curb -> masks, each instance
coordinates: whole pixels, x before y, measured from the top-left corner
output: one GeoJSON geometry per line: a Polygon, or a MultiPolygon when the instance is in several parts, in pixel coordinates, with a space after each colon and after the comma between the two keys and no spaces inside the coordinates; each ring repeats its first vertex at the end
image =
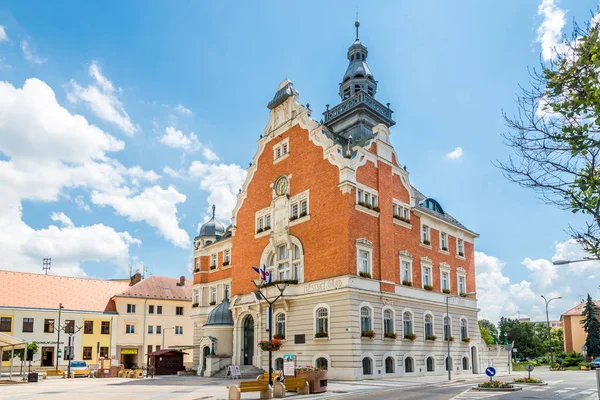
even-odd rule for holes
{"type": "Polygon", "coordinates": [[[516,382],[511,383],[514,385],[532,386],[545,386],[549,384],[547,382],[537,383],[530,383],[516,382]]]}
{"type": "Polygon", "coordinates": [[[477,387],[472,387],[472,390],[483,391],[506,392],[509,392],[522,390],[522,387],[502,388],[484,388],[476,386],[477,387]]]}

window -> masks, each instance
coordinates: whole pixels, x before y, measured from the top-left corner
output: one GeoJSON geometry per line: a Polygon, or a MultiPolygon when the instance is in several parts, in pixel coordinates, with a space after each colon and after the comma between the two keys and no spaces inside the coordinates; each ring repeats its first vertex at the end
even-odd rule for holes
{"type": "Polygon", "coordinates": [[[461,336],[461,340],[468,338],[468,333],[467,320],[463,318],[460,320],[461,336]]]}
{"type": "Polygon", "coordinates": [[[297,203],[291,205],[290,218],[291,219],[293,220],[298,218],[299,212],[299,208],[297,203]]]}
{"type": "Polygon", "coordinates": [[[157,306],[157,314],[161,315],[162,313],[162,306],[157,306]]]}
{"type": "Polygon", "coordinates": [[[126,334],[134,334],[135,332],[135,325],[129,324],[127,324],[126,327],[126,334]]]}
{"type": "Polygon", "coordinates": [[[384,332],[384,336],[395,333],[394,332],[394,322],[393,313],[391,310],[387,309],[383,311],[384,332]]]}
{"type": "Polygon", "coordinates": [[[228,284],[224,284],[224,298],[229,298],[230,289],[230,285],[228,284]]]}
{"type": "Polygon", "coordinates": [[[394,359],[391,357],[387,357],[385,360],[385,373],[390,374],[390,373],[394,373],[394,359]]]}
{"type": "Polygon", "coordinates": [[[210,267],[211,269],[215,269],[217,266],[217,254],[212,254],[211,257],[211,262],[210,267]]]}
{"type": "Polygon", "coordinates": [[[459,285],[459,294],[463,294],[466,293],[465,277],[463,276],[459,276],[458,281],[459,285]]]}
{"type": "Polygon", "coordinates": [[[10,355],[11,353],[6,351],[2,353],[2,361],[7,362],[5,361],[10,361],[10,355]]]}
{"type": "Polygon", "coordinates": [[[266,215],[264,218],[265,224],[264,222],[265,230],[267,230],[271,228],[271,215],[266,215]]]}
{"type": "Polygon", "coordinates": [[[160,345],[156,345],[155,347],[155,351],[157,351],[161,350],[161,346],[160,345]]]}
{"type": "Polygon", "coordinates": [[[136,305],[134,304],[127,304],[127,313],[135,313],[136,305]]]}
{"type": "Polygon", "coordinates": [[[273,273],[277,280],[288,280],[292,279],[301,281],[303,276],[302,267],[302,251],[297,244],[292,243],[290,248],[285,244],[277,247],[274,252],[269,253],[267,257],[266,263],[271,273],[273,273]]]}
{"type": "Polygon", "coordinates": [[[426,361],[427,367],[427,371],[429,372],[433,372],[435,369],[435,362],[433,357],[428,357],[426,361]]]}
{"type": "Polygon", "coordinates": [[[84,334],[93,334],[93,321],[84,321],[84,334]]]}
{"type": "Polygon", "coordinates": [[[440,232],[440,249],[444,251],[448,251],[448,237],[447,233],[444,232],[440,232]]]}
{"type": "Polygon", "coordinates": [[[198,289],[194,289],[193,292],[193,298],[194,296],[193,304],[198,305],[199,305],[200,296],[199,295],[199,291],[198,289]]]}
{"type": "Polygon", "coordinates": [[[411,334],[413,333],[412,314],[409,312],[404,312],[403,317],[403,321],[404,335],[411,334]]]}
{"type": "Polygon", "coordinates": [[[276,335],[278,335],[282,337],[282,339],[285,339],[285,335],[286,315],[283,313],[278,313],[276,317],[276,335]]]}
{"type": "Polygon", "coordinates": [[[223,265],[226,266],[230,264],[230,254],[231,254],[229,249],[227,249],[223,251],[223,265]]]}
{"type": "Polygon", "coordinates": [[[405,371],[406,373],[410,373],[414,372],[414,362],[413,358],[409,357],[408,356],[405,360],[405,371]]]}
{"type": "Polygon", "coordinates": [[[148,331],[147,329],[148,334],[153,334],[153,327],[152,325],[148,325],[148,331]]]}
{"type": "Polygon", "coordinates": [[[183,316],[184,314],[184,307],[178,306],[180,307],[176,307],[176,315],[179,316],[183,316]]]}
{"type": "Polygon", "coordinates": [[[198,272],[200,269],[200,261],[198,260],[196,260],[195,272],[198,272]]]}
{"type": "Polygon", "coordinates": [[[216,304],[217,294],[217,290],[216,286],[212,286],[214,287],[211,287],[210,299],[210,303],[212,303],[212,305],[216,304]]]}
{"type": "Polygon", "coordinates": [[[407,223],[410,223],[410,211],[408,207],[406,206],[394,203],[393,206],[393,217],[407,223]]]}
{"type": "Polygon", "coordinates": [[[315,365],[318,368],[322,368],[320,369],[327,370],[328,368],[328,361],[326,358],[322,357],[318,358],[317,359],[315,365]]]}
{"type": "Polygon", "coordinates": [[[367,87],[368,89],[368,95],[370,96],[374,96],[374,91],[373,87],[369,86],[367,87]]]}
{"type": "Polygon", "coordinates": [[[73,320],[65,320],[65,327],[64,332],[67,333],[74,333],[75,331],[75,321],[73,320]]]}
{"type": "Polygon", "coordinates": [[[162,333],[162,329],[160,325],[157,325],[156,328],[156,334],[160,334],[162,333]]]}
{"type": "Polygon", "coordinates": [[[149,309],[148,313],[150,314],[154,314],[154,305],[149,305],[149,309]]]}
{"type": "Polygon", "coordinates": [[[152,353],[152,349],[153,347],[152,345],[148,345],[147,347],[147,351],[148,355],[150,353],[152,353]]]}
{"type": "Polygon", "coordinates": [[[443,322],[444,326],[444,340],[449,340],[449,339],[451,336],[451,322],[448,316],[444,316],[443,322]]]}
{"type": "Polygon", "coordinates": [[[463,371],[464,370],[468,370],[469,368],[469,361],[467,357],[463,357],[462,362],[463,371]]]}
{"type": "Polygon", "coordinates": [[[321,335],[328,336],[328,311],[326,308],[322,307],[323,308],[319,308],[316,312],[316,333],[317,335],[321,335]]]}
{"type": "Polygon", "coordinates": [[[33,318],[23,318],[22,332],[33,332],[34,320],[33,318]]]}
{"type": "Polygon", "coordinates": [[[372,375],[372,360],[368,357],[366,357],[362,359],[363,375],[372,375]]]}
{"type": "Polygon", "coordinates": [[[11,317],[0,317],[0,332],[9,332],[11,331],[12,319],[11,317]]]}
{"type": "Polygon", "coordinates": [[[432,280],[431,271],[431,267],[429,266],[423,266],[423,285],[424,287],[428,286],[432,286],[432,280]]]}
{"type": "Polygon", "coordinates": [[[372,209],[378,206],[378,196],[373,190],[371,193],[370,189],[363,188],[357,190],[357,203],[358,205],[372,209]]]}
{"type": "Polygon", "coordinates": [[[44,322],[44,333],[53,333],[54,331],[54,319],[45,319],[44,322]]]}
{"type": "Polygon", "coordinates": [[[358,253],[358,271],[359,275],[364,274],[368,275],[365,277],[371,277],[371,250],[364,248],[359,248],[358,253]]]}
{"type": "Polygon", "coordinates": [[[457,250],[458,256],[464,257],[464,240],[459,238],[457,240],[457,250]]]}
{"type": "Polygon", "coordinates": [[[278,264],[277,268],[278,274],[278,280],[286,280],[291,279],[291,271],[289,259],[289,253],[287,245],[282,245],[277,248],[277,254],[278,264]]]}
{"type": "Polygon", "coordinates": [[[362,307],[360,313],[361,311],[361,330],[363,333],[372,330],[371,319],[371,312],[370,308],[366,307],[362,307]]]}
{"type": "Polygon", "coordinates": [[[289,138],[287,138],[282,141],[273,147],[274,153],[274,160],[276,160],[280,158],[289,153],[289,138]]]}
{"type": "Polygon", "coordinates": [[[430,245],[430,227],[426,225],[422,225],[422,243],[426,245],[430,245]]]}
{"type": "Polygon", "coordinates": [[[100,352],[99,357],[108,358],[109,358],[109,354],[108,347],[100,347],[100,352]]]}
{"type": "Polygon", "coordinates": [[[308,215],[308,191],[299,194],[290,199],[290,220],[295,220],[295,219],[304,217],[308,215]]]}
{"type": "Polygon", "coordinates": [[[85,360],[91,360],[92,358],[92,347],[90,346],[84,346],[83,348],[83,352],[82,359],[85,360]]]}
{"type": "Polygon", "coordinates": [[[412,282],[412,266],[410,261],[401,260],[401,278],[402,282],[412,282]]]}
{"type": "Polygon", "coordinates": [[[101,334],[110,334],[110,322],[108,321],[102,321],[101,324],[101,334]]]}
{"type": "Polygon", "coordinates": [[[283,362],[284,362],[283,358],[279,357],[275,359],[275,364],[274,369],[277,371],[283,371],[283,362]]]}
{"type": "Polygon", "coordinates": [[[175,329],[175,334],[178,335],[182,335],[183,333],[183,326],[176,326],[175,329]]]}
{"type": "Polygon", "coordinates": [[[425,336],[426,339],[433,339],[433,318],[430,314],[426,314],[424,318],[424,322],[425,336]]]}
{"type": "Polygon", "coordinates": [[[257,233],[263,232],[264,228],[264,219],[263,217],[259,217],[258,219],[257,217],[257,233]]]}
{"type": "Polygon", "coordinates": [[[442,290],[450,290],[449,273],[448,271],[442,271],[441,276],[441,280],[442,290]]]}

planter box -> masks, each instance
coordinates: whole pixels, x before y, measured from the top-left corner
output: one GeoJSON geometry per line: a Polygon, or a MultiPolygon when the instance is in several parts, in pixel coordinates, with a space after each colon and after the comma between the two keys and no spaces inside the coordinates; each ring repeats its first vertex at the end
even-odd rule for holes
{"type": "Polygon", "coordinates": [[[304,377],[308,383],[310,388],[310,393],[322,393],[327,392],[327,370],[317,371],[312,372],[304,371],[296,371],[296,377],[304,377]]]}

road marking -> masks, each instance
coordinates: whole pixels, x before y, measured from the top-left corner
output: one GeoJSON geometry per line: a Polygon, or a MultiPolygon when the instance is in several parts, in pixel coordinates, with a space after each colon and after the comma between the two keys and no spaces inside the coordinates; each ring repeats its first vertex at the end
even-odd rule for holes
{"type": "Polygon", "coordinates": [[[555,393],[559,393],[559,394],[568,392],[570,390],[563,389],[559,389],[561,390],[555,390],[555,393]]]}
{"type": "Polygon", "coordinates": [[[450,399],[451,400],[456,400],[479,399],[483,399],[500,396],[508,394],[513,392],[507,392],[503,393],[493,392],[488,393],[479,391],[473,391],[469,389],[465,391],[450,399]]]}
{"type": "Polygon", "coordinates": [[[533,388],[532,391],[541,392],[548,390],[548,389],[537,388],[533,388]]]}

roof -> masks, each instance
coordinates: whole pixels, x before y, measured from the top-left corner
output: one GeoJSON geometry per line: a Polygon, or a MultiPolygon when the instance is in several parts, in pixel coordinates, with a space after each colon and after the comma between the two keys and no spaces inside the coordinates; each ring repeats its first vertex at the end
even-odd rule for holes
{"type": "Polygon", "coordinates": [[[163,356],[169,354],[189,354],[178,350],[170,349],[162,349],[146,354],[149,356],[163,356]]]}
{"type": "Polygon", "coordinates": [[[438,202],[432,199],[426,197],[426,196],[413,186],[412,185],[415,195],[415,206],[414,208],[422,212],[443,220],[448,223],[466,231],[470,232],[474,235],[479,236],[475,232],[471,231],[456,219],[442,209],[438,202]],[[433,210],[423,205],[427,200],[439,206],[438,211],[433,210]]]}
{"type": "Polygon", "coordinates": [[[17,338],[3,333],[0,333],[0,349],[8,347],[8,348],[13,349],[19,349],[24,348],[27,346],[27,342],[23,340],[17,338]]]}
{"type": "Polygon", "coordinates": [[[268,103],[267,108],[272,109],[276,107],[281,104],[290,97],[299,94],[294,87],[293,83],[286,78],[283,82],[280,83],[278,90],[275,94],[272,100],[268,103]]]}
{"type": "MultiPolygon", "coordinates": [[[[575,316],[573,315],[581,316],[583,313],[583,311],[586,301],[585,301],[581,303],[562,314],[561,317],[564,316],[575,316]]],[[[595,306],[600,308],[600,300],[595,300],[597,301],[594,301],[595,306]]]]}
{"type": "Polygon", "coordinates": [[[61,302],[65,310],[91,311],[102,312],[117,312],[111,299],[115,294],[124,291],[128,286],[128,282],[50,275],[0,270],[0,305],[7,307],[38,308],[45,309],[58,309],[61,302]]]}
{"type": "Polygon", "coordinates": [[[209,313],[207,321],[203,326],[233,326],[234,324],[231,311],[229,307],[229,299],[225,298],[221,304],[216,307],[209,313]]]}
{"type": "Polygon", "coordinates": [[[225,231],[225,226],[218,221],[215,216],[215,205],[212,206],[213,213],[212,218],[201,226],[199,232],[199,236],[222,236],[225,231]]]}
{"type": "Polygon", "coordinates": [[[140,282],[115,295],[115,297],[143,298],[154,299],[176,300],[191,301],[192,299],[192,288],[193,282],[188,279],[185,281],[184,286],[179,286],[180,278],[165,277],[159,276],[151,276],[144,279],[140,282]]]}

